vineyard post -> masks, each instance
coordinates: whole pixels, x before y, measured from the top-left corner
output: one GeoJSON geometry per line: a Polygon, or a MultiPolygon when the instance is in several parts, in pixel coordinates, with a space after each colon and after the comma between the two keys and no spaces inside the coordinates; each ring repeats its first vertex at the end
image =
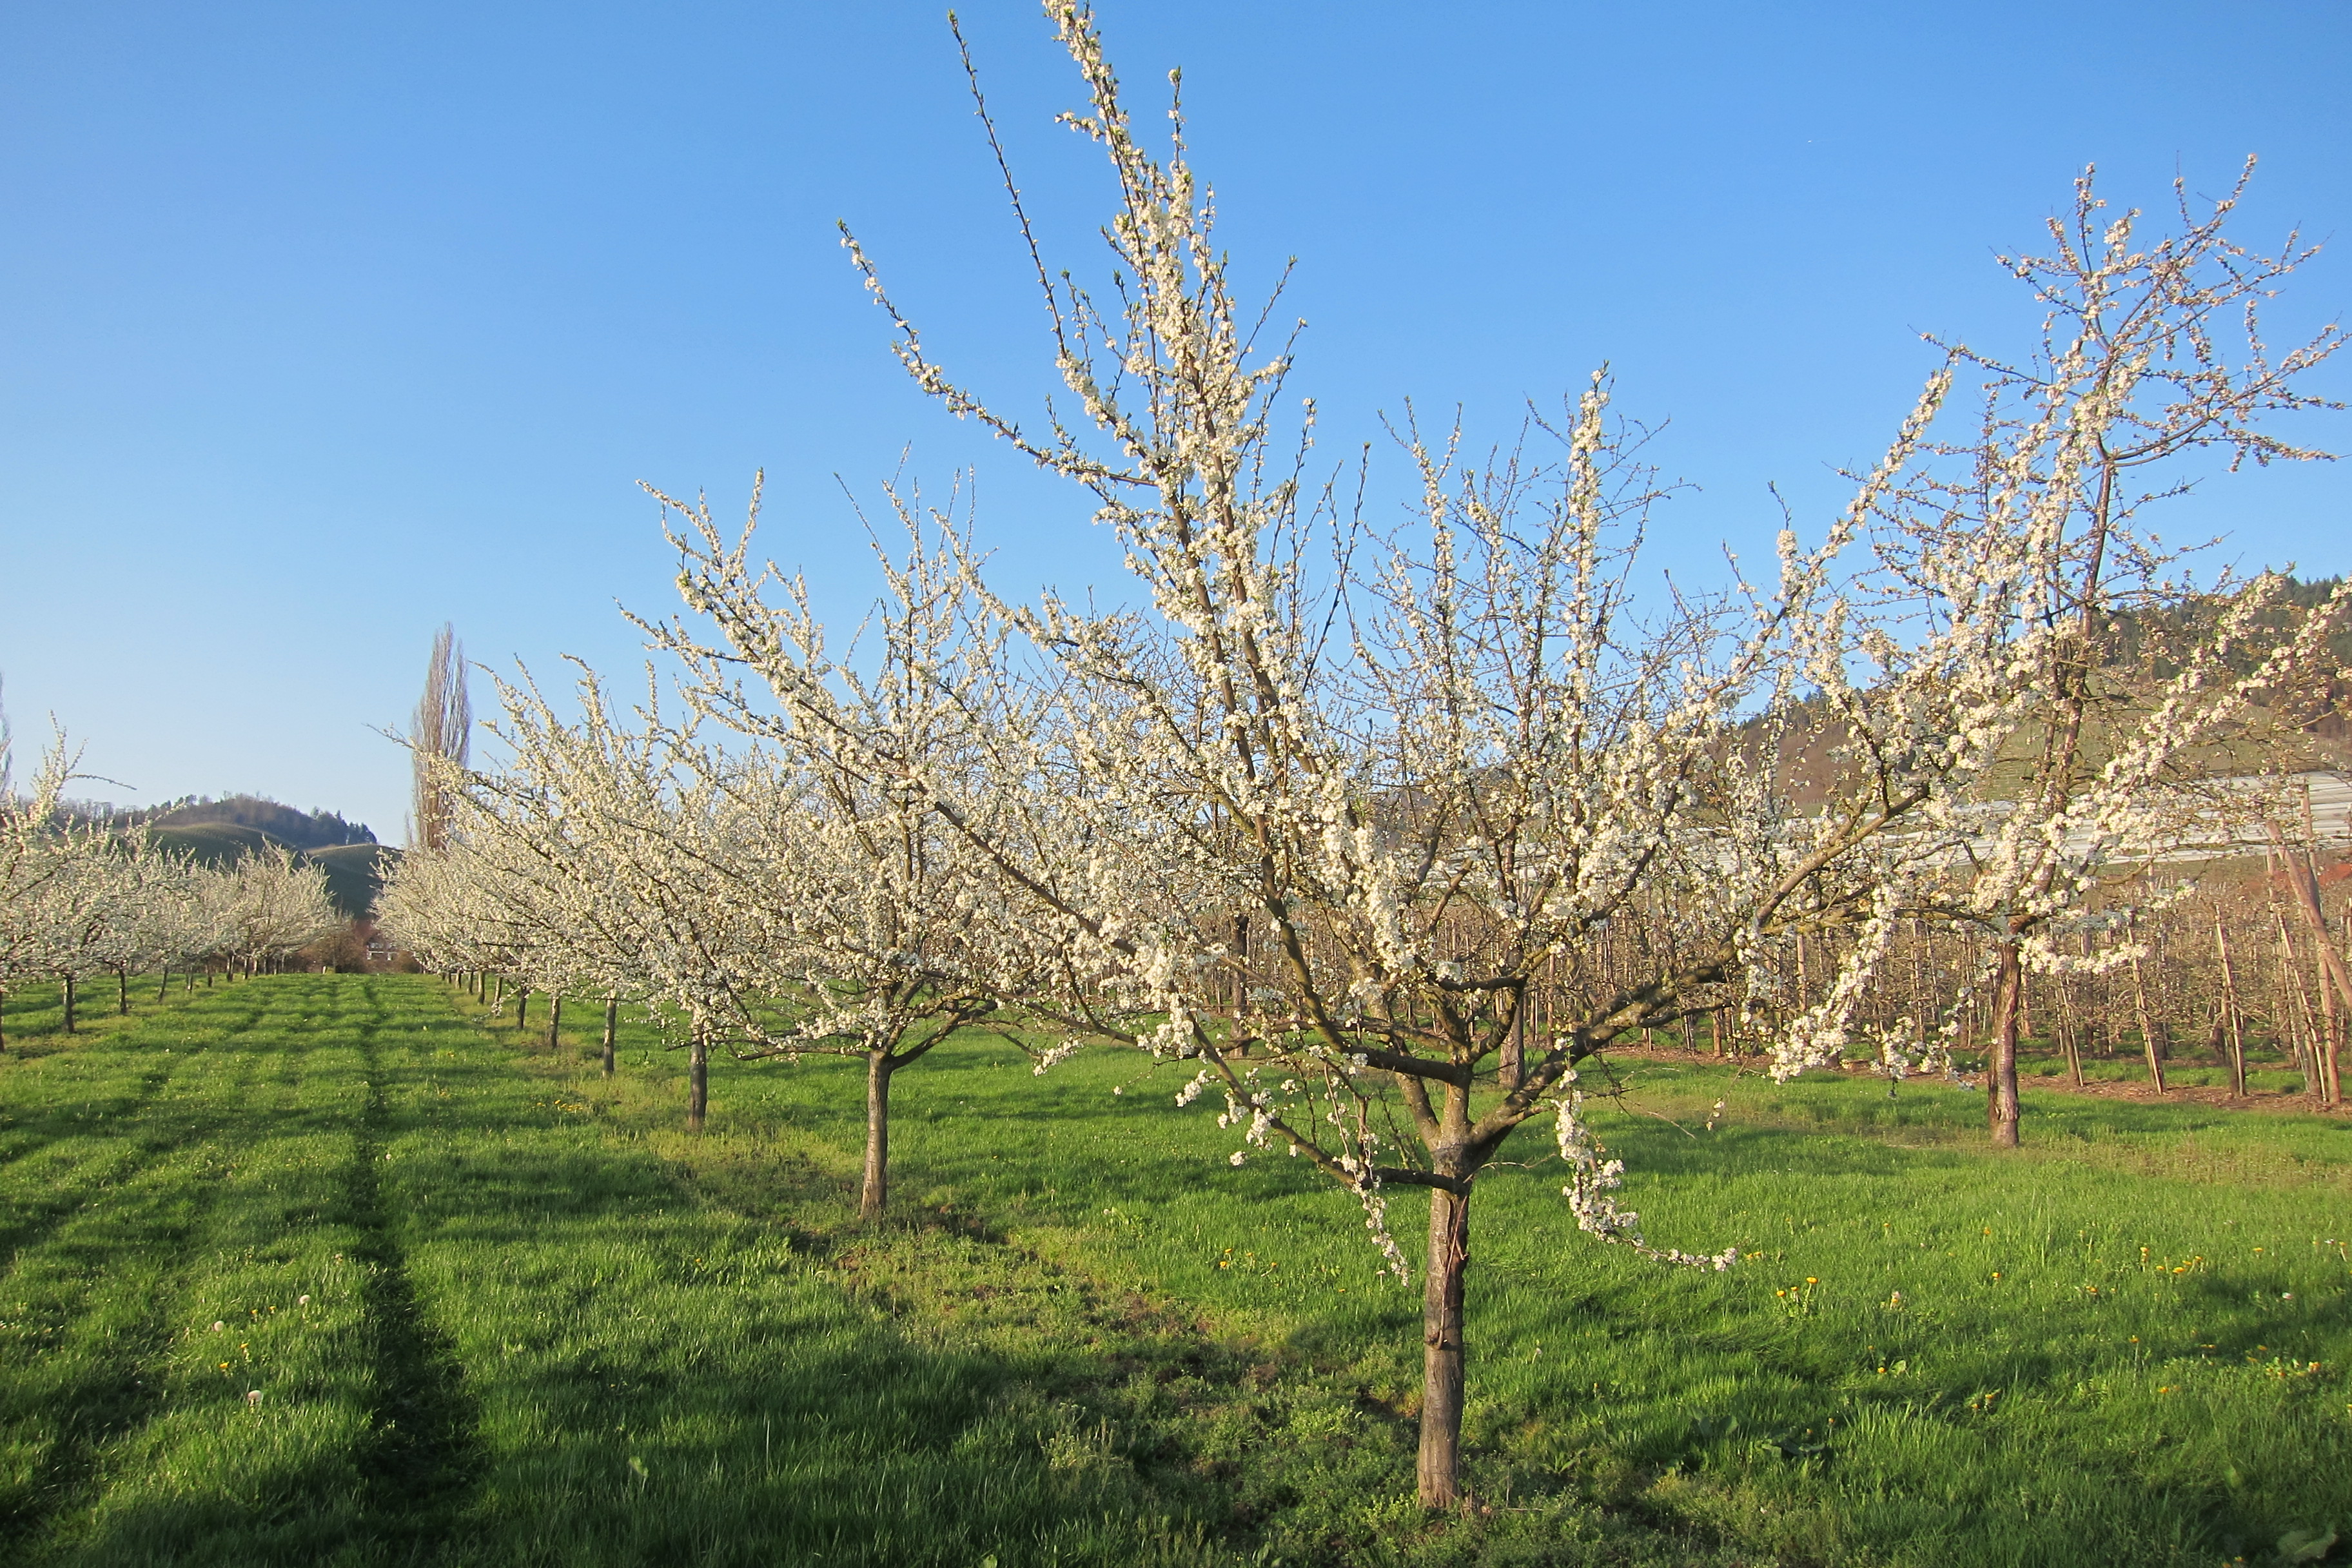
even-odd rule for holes
{"type": "Polygon", "coordinates": [[[2145,1058],[2155,1091],[2160,1097],[2168,1092],[2158,1040],[2158,1026],[2149,1005],[2143,960],[2136,951],[2131,960],[2137,1013],[2145,1058]]]}
{"type": "Polygon", "coordinates": [[[2221,906],[2218,899],[2213,905],[2213,921],[2217,956],[2222,985],[2221,1002],[2226,1026],[2231,1070],[2232,1097],[2242,1098],[2247,1095],[2242,1014],[2238,994],[2233,960],[2221,906]]]}

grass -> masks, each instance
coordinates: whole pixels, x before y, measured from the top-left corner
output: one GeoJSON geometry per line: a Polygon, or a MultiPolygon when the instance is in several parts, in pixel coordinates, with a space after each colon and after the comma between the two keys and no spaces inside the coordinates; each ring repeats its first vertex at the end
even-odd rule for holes
{"type": "Polygon", "coordinates": [[[1538,1127],[1480,1182],[1471,1285],[1470,1516],[1428,1521],[1410,1503],[1419,1297],[1378,1274],[1354,1204],[1278,1155],[1231,1169],[1213,1116],[1171,1105],[1181,1074],[1104,1052],[1036,1077],[1002,1045],[948,1046],[898,1080],[892,1222],[855,1221],[861,1086],[855,1063],[718,1065],[709,1131],[682,1131],[683,1061],[633,1027],[608,1084],[585,1031],[551,1051],[520,1040],[434,980],[285,975],[138,1001],[68,1042],[36,994],[10,999],[0,1108],[0,1560],[35,1563],[2205,1563],[2272,1558],[2288,1532],[2352,1526],[2352,1122],[2029,1092],[2028,1150],[2002,1159],[1982,1147],[1980,1095],[1822,1078],[1777,1089],[1704,1064],[1638,1063],[1606,1131],[1657,1241],[1752,1255],[1727,1276],[1665,1271],[1573,1233],[1538,1127]]]}

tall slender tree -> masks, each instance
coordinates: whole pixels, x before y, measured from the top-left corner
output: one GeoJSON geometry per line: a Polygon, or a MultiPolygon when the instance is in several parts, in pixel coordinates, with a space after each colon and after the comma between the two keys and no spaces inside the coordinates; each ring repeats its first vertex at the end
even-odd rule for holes
{"type": "Polygon", "coordinates": [[[472,719],[462,644],[447,622],[435,635],[424,690],[414,717],[409,741],[412,753],[413,794],[410,826],[411,847],[427,850],[440,849],[447,842],[451,812],[448,774],[436,763],[445,763],[461,770],[467,762],[472,719]]]}

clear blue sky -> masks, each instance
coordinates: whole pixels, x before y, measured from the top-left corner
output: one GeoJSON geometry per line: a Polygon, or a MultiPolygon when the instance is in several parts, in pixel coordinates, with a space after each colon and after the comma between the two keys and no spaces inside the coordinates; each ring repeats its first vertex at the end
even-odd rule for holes
{"type": "MultiPolygon", "coordinates": [[[[405,721],[434,627],[453,619],[475,658],[551,669],[564,651],[625,673],[639,654],[613,602],[666,609],[670,567],[637,480],[709,492],[729,512],[766,467],[770,550],[849,615],[868,591],[840,479],[867,494],[905,448],[933,484],[976,462],[983,527],[1012,584],[1111,582],[1117,567],[1077,506],[926,403],[904,381],[835,240],[837,217],[856,226],[951,367],[1016,402],[1045,385],[1035,306],[937,4],[33,4],[11,0],[0,31],[0,676],[21,742],[57,713],[127,802],[244,789],[361,817],[396,840],[405,800],[405,759],[370,728],[405,721]]],[[[1461,5],[1106,0],[1108,42],[1140,110],[1182,64],[1197,151],[1247,277],[1299,257],[1291,306],[1310,322],[1295,388],[1322,401],[1327,441],[1345,447],[1408,395],[1502,434],[1523,397],[1552,398],[1607,359],[1628,413],[1673,422],[1654,453],[1700,489],[1661,520],[1665,557],[1688,562],[1772,527],[1771,481],[1818,517],[1836,500],[1828,469],[1874,454],[1930,365],[1922,330],[2021,349],[2034,314],[1990,255],[2032,242],[2086,161],[2116,199],[2157,205],[2174,170],[2217,191],[2249,151],[2264,158],[2241,237],[2337,238],[2276,313],[2282,338],[2352,302],[2352,6],[2318,4],[1461,5]]],[[[1024,180],[1062,258],[1087,266],[1104,188],[1093,156],[1049,117],[1079,95],[1031,5],[982,0],[963,13],[1024,180]]],[[[2344,571],[2351,469],[2336,464],[2225,480],[2189,504],[2182,526],[2232,531],[2241,560],[2344,571]]]]}

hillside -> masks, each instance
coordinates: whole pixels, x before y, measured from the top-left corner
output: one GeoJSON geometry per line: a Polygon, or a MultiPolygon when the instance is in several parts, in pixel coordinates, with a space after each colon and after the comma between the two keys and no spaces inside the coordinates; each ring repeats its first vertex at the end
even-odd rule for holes
{"type": "Polygon", "coordinates": [[[327,847],[304,852],[302,858],[326,870],[330,896],[341,910],[354,919],[371,915],[384,873],[398,861],[402,852],[396,847],[370,842],[327,847]]]}
{"type": "Polygon", "coordinates": [[[186,855],[202,864],[217,868],[231,865],[247,854],[268,848],[290,849],[300,862],[320,866],[326,872],[330,897],[343,915],[356,919],[370,915],[384,872],[399,857],[399,849],[370,841],[305,848],[255,827],[225,821],[200,821],[193,823],[154,826],[148,830],[157,845],[186,855]]]}
{"type": "Polygon", "coordinates": [[[366,825],[349,823],[338,814],[321,810],[306,813],[265,797],[236,795],[216,800],[197,800],[172,806],[152,819],[152,825],[160,828],[240,828],[256,830],[286,846],[299,850],[375,844],[374,835],[366,825]]]}

